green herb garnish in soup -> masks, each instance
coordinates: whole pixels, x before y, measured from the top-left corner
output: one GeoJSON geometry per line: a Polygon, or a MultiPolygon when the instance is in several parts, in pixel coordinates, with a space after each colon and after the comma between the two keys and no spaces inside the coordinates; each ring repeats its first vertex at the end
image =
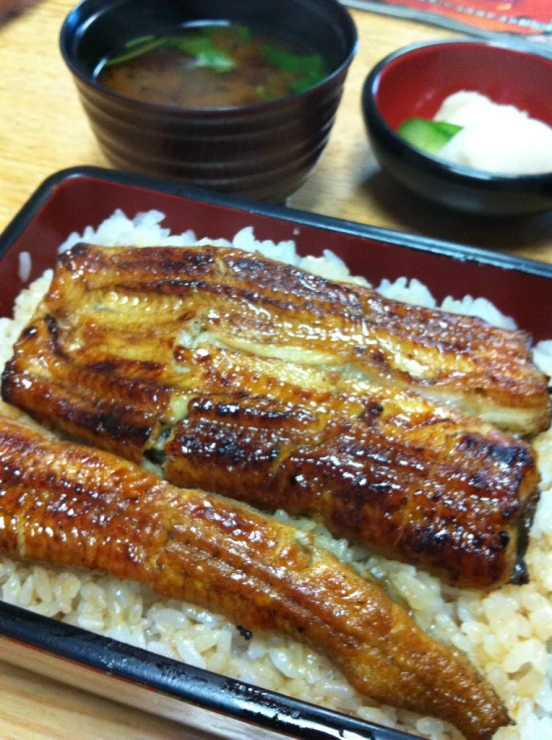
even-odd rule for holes
{"type": "Polygon", "coordinates": [[[282,43],[237,24],[194,26],[170,35],[161,36],[147,35],[132,39],[116,54],[106,59],[99,69],[97,79],[100,84],[122,95],[156,104],[193,108],[238,106],[273,100],[309,89],[324,79],[326,72],[322,58],[318,55],[304,52],[288,43],[282,43]]]}

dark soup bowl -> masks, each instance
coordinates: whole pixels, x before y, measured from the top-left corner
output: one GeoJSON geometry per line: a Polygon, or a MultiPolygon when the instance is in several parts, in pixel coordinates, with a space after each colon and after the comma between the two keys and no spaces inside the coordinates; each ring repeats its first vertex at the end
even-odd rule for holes
{"type": "Polygon", "coordinates": [[[476,214],[509,216],[541,212],[552,208],[552,172],[530,175],[500,175],[448,163],[413,146],[395,132],[409,118],[433,119],[445,98],[458,91],[475,91],[487,96],[495,103],[513,105],[552,127],[552,58],[491,42],[470,40],[452,40],[419,44],[404,48],[385,58],[369,73],[363,89],[362,104],[367,133],[376,158],[394,179],[421,196],[440,205],[476,214]]]}
{"type": "Polygon", "coordinates": [[[83,105],[99,143],[105,154],[116,167],[140,173],[169,178],[219,191],[263,200],[282,201],[302,184],[318,160],[328,140],[348,69],[357,49],[357,33],[350,14],[335,0],[196,0],[85,0],[70,12],[62,27],[60,41],[63,57],[73,75],[83,105]],[[255,30],[272,41],[292,45],[306,55],[321,56],[323,75],[310,88],[267,101],[221,107],[183,107],[137,100],[109,89],[98,81],[97,74],[103,63],[140,37],[165,36],[202,23],[231,23],[255,30]]]}

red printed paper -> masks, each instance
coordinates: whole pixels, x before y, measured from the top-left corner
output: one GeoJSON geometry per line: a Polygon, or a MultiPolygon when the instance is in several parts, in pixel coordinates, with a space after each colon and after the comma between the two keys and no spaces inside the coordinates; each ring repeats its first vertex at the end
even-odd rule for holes
{"type": "Polygon", "coordinates": [[[385,12],[385,8],[403,9],[404,13],[397,12],[393,14],[423,19],[422,14],[427,14],[427,21],[457,27],[461,25],[488,32],[512,33],[524,35],[541,35],[552,34],[552,0],[375,0],[357,0],[346,4],[359,8],[385,12]],[[447,18],[451,23],[447,24],[447,18]]]}

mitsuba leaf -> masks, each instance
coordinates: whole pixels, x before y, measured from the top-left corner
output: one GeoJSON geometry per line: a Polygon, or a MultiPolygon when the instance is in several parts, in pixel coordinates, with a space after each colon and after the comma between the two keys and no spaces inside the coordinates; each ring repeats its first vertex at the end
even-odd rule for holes
{"type": "Polygon", "coordinates": [[[217,48],[210,37],[206,36],[198,36],[196,37],[182,37],[171,40],[171,44],[173,44],[182,52],[194,58],[196,66],[210,68],[222,73],[231,71],[236,65],[230,56],[225,52],[217,48]]]}
{"type": "Polygon", "coordinates": [[[118,55],[106,61],[105,66],[109,66],[132,60],[166,44],[168,38],[145,37],[130,40],[125,46],[125,51],[118,55]]]}

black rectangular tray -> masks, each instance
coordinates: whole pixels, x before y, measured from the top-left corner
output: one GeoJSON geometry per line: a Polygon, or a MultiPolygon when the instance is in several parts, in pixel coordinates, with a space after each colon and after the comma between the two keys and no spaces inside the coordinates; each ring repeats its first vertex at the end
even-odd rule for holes
{"type": "MultiPolygon", "coordinates": [[[[192,228],[198,236],[231,238],[241,227],[253,225],[257,239],[295,239],[299,253],[319,255],[329,248],[346,262],[354,274],[362,274],[375,284],[382,278],[415,277],[427,284],[438,300],[450,293],[458,298],[468,293],[487,297],[538,340],[552,335],[552,265],[305,213],[281,207],[239,201],[220,195],[99,168],[83,167],[61,171],[45,180],[0,237],[0,316],[10,316],[14,298],[24,286],[19,277],[19,252],[28,251],[32,259],[32,279],[54,264],[57,248],[72,230],[81,232],[86,224],[97,225],[119,207],[129,216],[154,208],[167,213],[164,224],[176,232],[192,228]]],[[[0,602],[0,658],[84,689],[172,719],[215,736],[239,740],[284,737],[309,739],[400,740],[414,736],[356,719],[175,661],[0,602]]]]}

